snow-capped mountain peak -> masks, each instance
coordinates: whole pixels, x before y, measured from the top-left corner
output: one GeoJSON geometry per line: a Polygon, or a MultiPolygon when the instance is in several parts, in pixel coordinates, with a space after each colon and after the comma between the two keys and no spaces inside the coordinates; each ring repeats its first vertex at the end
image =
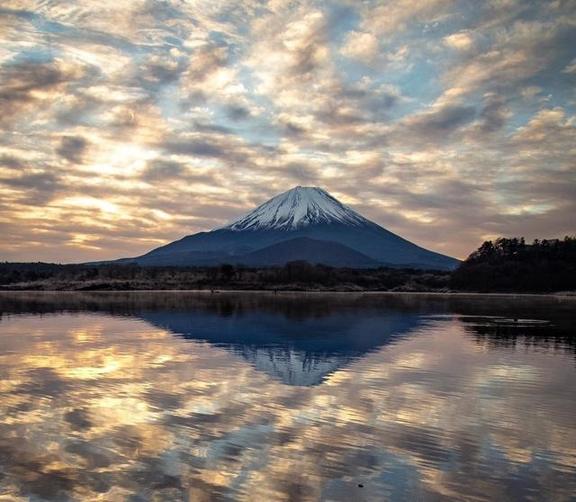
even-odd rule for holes
{"type": "Polygon", "coordinates": [[[370,223],[369,221],[319,187],[307,187],[297,186],[272,198],[246,215],[222,228],[236,231],[245,230],[291,230],[305,227],[314,224],[340,223],[355,226],[362,226],[370,223]]]}
{"type": "Polygon", "coordinates": [[[381,265],[433,269],[452,269],[459,263],[455,259],[432,252],[418,246],[372,222],[340,202],[321,188],[298,186],[269,200],[246,215],[221,228],[186,236],[181,239],[155,249],[142,256],[122,261],[148,265],[211,266],[224,263],[258,267],[281,266],[292,261],[303,261],[337,267],[350,267],[363,268],[381,265]]]}

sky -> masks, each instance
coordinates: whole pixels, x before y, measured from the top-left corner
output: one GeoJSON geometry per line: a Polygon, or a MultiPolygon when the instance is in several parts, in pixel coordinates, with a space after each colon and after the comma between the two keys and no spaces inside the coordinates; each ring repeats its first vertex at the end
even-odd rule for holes
{"type": "Polygon", "coordinates": [[[2,0],[0,7],[0,260],[75,262],[135,256],[182,236],[218,227],[295,185],[319,186],[380,225],[424,247],[463,259],[485,240],[503,236],[550,238],[576,233],[576,1],[487,0],[478,2],[451,0],[338,1],[262,0],[130,0],[2,0]]]}

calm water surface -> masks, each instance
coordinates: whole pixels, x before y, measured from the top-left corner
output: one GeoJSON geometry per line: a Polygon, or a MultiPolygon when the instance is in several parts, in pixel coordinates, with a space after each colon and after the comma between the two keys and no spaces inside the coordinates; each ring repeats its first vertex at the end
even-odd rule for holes
{"type": "Polygon", "coordinates": [[[248,501],[477,500],[576,500],[576,300],[451,298],[378,295],[205,294],[175,293],[0,294],[0,500],[157,501],[244,500],[248,501]]]}

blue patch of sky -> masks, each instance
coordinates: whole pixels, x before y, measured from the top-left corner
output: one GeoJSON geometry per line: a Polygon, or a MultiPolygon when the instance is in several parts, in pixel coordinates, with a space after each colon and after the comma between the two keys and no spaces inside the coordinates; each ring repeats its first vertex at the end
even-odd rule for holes
{"type": "Polygon", "coordinates": [[[350,31],[356,30],[360,21],[360,16],[356,10],[351,7],[337,3],[331,3],[325,6],[327,10],[327,34],[328,40],[332,47],[339,48],[350,31]]]}
{"type": "Polygon", "coordinates": [[[159,87],[154,95],[156,103],[160,110],[163,117],[167,119],[175,118],[177,119],[181,114],[181,103],[179,99],[174,98],[179,95],[179,83],[177,80],[176,82],[172,82],[159,87]]]}
{"type": "Polygon", "coordinates": [[[164,38],[165,45],[166,44],[173,47],[182,48],[183,46],[182,40],[176,37],[169,35],[164,38]]]}
{"type": "Polygon", "coordinates": [[[208,37],[209,41],[213,43],[218,46],[229,46],[230,44],[230,40],[228,35],[219,31],[213,30],[209,32],[208,37]]]}
{"type": "Polygon", "coordinates": [[[33,12],[21,9],[16,9],[4,8],[0,7],[0,16],[12,16],[24,19],[31,20],[38,15],[33,12]]]}
{"type": "Polygon", "coordinates": [[[572,59],[567,54],[552,61],[547,68],[527,81],[525,85],[531,85],[543,88],[541,95],[547,97],[547,103],[552,107],[558,106],[563,108],[570,114],[574,114],[576,110],[574,101],[576,96],[574,90],[576,87],[576,75],[567,73],[563,71],[572,59]]]}
{"type": "Polygon", "coordinates": [[[10,63],[17,64],[25,63],[40,64],[51,63],[54,59],[55,51],[50,49],[45,46],[39,46],[28,49],[21,50],[16,54],[15,54],[10,63]]]}
{"type": "Polygon", "coordinates": [[[393,117],[398,118],[423,110],[439,97],[445,89],[440,81],[440,74],[436,65],[420,57],[414,57],[410,59],[407,70],[403,72],[392,73],[383,79],[383,83],[389,83],[399,88],[402,95],[409,99],[398,108],[392,110],[393,117]]]}

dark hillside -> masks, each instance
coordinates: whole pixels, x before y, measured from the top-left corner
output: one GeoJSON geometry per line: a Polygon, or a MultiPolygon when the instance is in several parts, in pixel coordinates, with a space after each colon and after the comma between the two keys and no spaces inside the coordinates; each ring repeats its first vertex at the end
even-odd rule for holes
{"type": "Polygon", "coordinates": [[[485,292],[552,292],[576,290],[576,237],[567,237],[563,239],[536,240],[531,244],[526,244],[524,238],[505,238],[484,242],[480,248],[469,256],[452,274],[451,287],[458,290],[485,292]]]}

